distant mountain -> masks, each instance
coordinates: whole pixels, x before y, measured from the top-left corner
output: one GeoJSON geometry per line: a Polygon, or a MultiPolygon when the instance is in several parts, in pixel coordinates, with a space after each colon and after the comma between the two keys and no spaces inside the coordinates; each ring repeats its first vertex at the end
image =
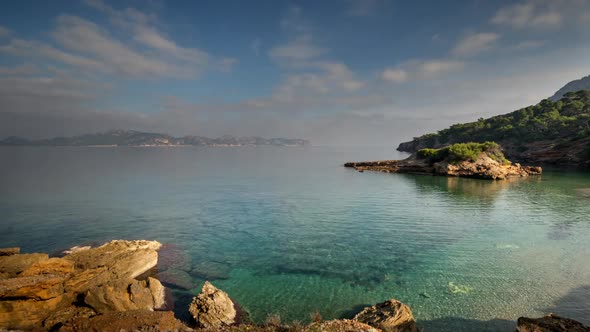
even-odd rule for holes
{"type": "Polygon", "coordinates": [[[468,123],[456,124],[449,128],[415,138],[411,141],[402,143],[398,147],[398,151],[415,152],[424,148],[438,148],[457,143],[495,141],[503,147],[505,155],[508,159],[516,161],[549,163],[563,165],[590,166],[590,91],[567,92],[563,98],[557,101],[546,99],[536,105],[527,107],[510,113],[468,123]]]}
{"type": "Polygon", "coordinates": [[[275,138],[268,139],[259,137],[235,137],[227,135],[219,138],[210,138],[198,136],[194,136],[174,137],[166,134],[143,132],[131,130],[112,130],[107,132],[68,137],[57,137],[49,139],[31,140],[19,137],[12,136],[0,141],[0,146],[187,146],[260,146],[264,145],[271,146],[301,146],[308,145],[309,141],[301,139],[275,138]]]}
{"type": "Polygon", "coordinates": [[[551,97],[549,99],[553,101],[557,101],[562,98],[566,93],[571,92],[576,92],[582,90],[590,90],[590,75],[583,78],[569,82],[565,86],[560,89],[551,97]]]}

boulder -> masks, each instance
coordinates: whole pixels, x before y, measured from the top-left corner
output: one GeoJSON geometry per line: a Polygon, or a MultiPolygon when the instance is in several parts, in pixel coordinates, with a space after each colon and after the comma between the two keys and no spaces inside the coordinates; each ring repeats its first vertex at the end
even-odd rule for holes
{"type": "Polygon", "coordinates": [[[189,311],[199,327],[217,329],[224,327],[245,323],[249,321],[248,315],[224,292],[220,290],[207,281],[206,281],[199,296],[194,297],[192,302],[189,307],[189,311]]]}
{"type": "Polygon", "coordinates": [[[174,313],[170,311],[160,311],[134,310],[123,312],[110,312],[90,317],[83,317],[77,318],[61,327],[59,332],[84,332],[88,331],[107,332],[134,331],[153,332],[168,331],[170,332],[193,331],[174,317],[174,313]]]}
{"type": "Polygon", "coordinates": [[[156,279],[150,278],[147,280],[140,281],[135,279],[119,280],[115,280],[88,290],[84,298],[84,302],[91,307],[98,313],[103,313],[113,311],[123,311],[143,309],[144,310],[153,310],[158,307],[162,306],[164,289],[162,285],[156,279]],[[158,293],[152,295],[152,290],[158,293]]]}
{"type": "Polygon", "coordinates": [[[6,274],[10,276],[14,277],[32,265],[41,261],[46,260],[50,257],[46,254],[42,253],[35,253],[31,254],[18,254],[6,256],[0,256],[0,273],[6,274]]]}
{"type": "Polygon", "coordinates": [[[99,247],[85,250],[77,251],[63,257],[74,262],[76,268],[82,270],[94,269],[102,267],[106,267],[112,275],[111,279],[119,279],[134,278],[148,271],[157,265],[158,257],[157,251],[161,246],[160,242],[154,241],[138,240],[134,241],[114,240],[99,247]]]}
{"type": "Polygon", "coordinates": [[[18,247],[12,247],[8,248],[0,248],[0,256],[8,256],[15,255],[20,253],[20,248],[18,247]]]}
{"type": "Polygon", "coordinates": [[[357,321],[392,332],[417,332],[416,324],[411,309],[406,305],[394,299],[393,299],[365,308],[352,319],[357,321]]]}
{"type": "Polygon", "coordinates": [[[590,332],[590,327],[572,319],[564,318],[554,314],[550,314],[540,318],[534,318],[520,317],[517,321],[517,332],[522,332],[590,332]]]}

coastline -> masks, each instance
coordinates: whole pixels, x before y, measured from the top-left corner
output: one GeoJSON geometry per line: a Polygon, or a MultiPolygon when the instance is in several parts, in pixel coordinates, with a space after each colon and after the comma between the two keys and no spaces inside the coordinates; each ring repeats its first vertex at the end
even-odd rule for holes
{"type": "MultiPolygon", "coordinates": [[[[97,247],[74,247],[55,258],[43,253],[22,254],[19,248],[0,248],[0,328],[45,331],[81,331],[92,330],[109,331],[130,330],[153,331],[365,331],[388,331],[419,332],[420,322],[415,320],[410,307],[394,299],[359,309],[351,319],[338,319],[324,321],[316,313],[310,324],[304,325],[300,323],[282,324],[278,316],[269,315],[264,325],[256,324],[250,321],[248,312],[224,292],[206,281],[200,293],[195,295],[188,309],[192,317],[190,321],[183,322],[175,318],[170,308],[174,305],[167,294],[166,288],[158,279],[157,262],[161,244],[156,241],[138,240],[132,241],[114,240],[97,247]]],[[[515,324],[517,331],[589,331],[590,328],[572,320],[549,314],[541,318],[519,318],[515,324]]]]}

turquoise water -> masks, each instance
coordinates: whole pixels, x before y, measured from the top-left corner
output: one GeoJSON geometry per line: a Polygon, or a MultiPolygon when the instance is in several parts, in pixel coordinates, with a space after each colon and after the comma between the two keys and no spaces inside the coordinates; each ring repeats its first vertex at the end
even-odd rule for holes
{"type": "Polygon", "coordinates": [[[553,311],[590,324],[590,198],[583,189],[590,188],[590,173],[549,171],[540,177],[500,182],[438,177],[356,172],[340,166],[346,161],[400,158],[391,148],[346,148],[324,147],[289,148],[261,147],[257,148],[0,148],[0,246],[20,246],[25,251],[57,252],[75,245],[103,242],[115,238],[160,240],[169,249],[161,254],[175,261],[174,268],[191,290],[173,289],[177,312],[182,318],[187,303],[207,278],[230,294],[260,322],[270,313],[279,313],[283,321],[308,320],[310,313],[318,310],[324,318],[347,317],[363,306],[394,297],[410,305],[421,326],[435,331],[514,330],[513,320],[522,315],[537,316],[553,311]]]}

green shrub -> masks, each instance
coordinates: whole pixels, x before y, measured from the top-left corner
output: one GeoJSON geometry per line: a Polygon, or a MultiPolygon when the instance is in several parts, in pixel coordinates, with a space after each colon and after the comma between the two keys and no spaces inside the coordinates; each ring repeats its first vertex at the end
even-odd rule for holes
{"type": "Polygon", "coordinates": [[[510,162],[506,159],[497,143],[493,142],[475,143],[477,142],[469,142],[467,143],[458,143],[443,148],[437,149],[428,148],[422,149],[417,152],[417,157],[421,159],[426,159],[432,163],[445,160],[451,163],[457,163],[463,161],[475,161],[484,151],[490,158],[503,164],[509,164],[510,162]]]}

